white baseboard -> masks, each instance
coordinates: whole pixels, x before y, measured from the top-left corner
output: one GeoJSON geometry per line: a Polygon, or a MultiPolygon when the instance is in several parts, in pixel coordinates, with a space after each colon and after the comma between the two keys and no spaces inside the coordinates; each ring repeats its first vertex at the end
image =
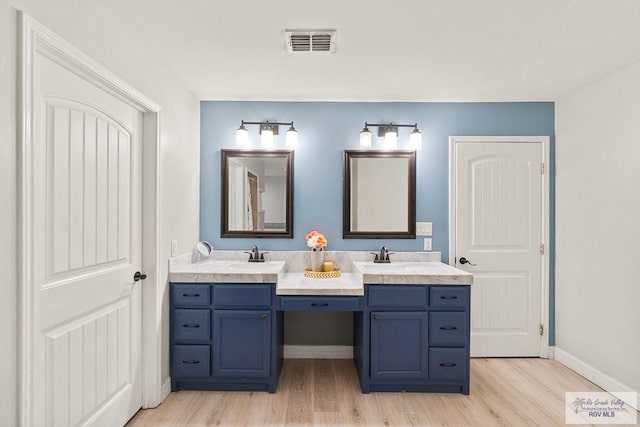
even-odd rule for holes
{"type": "Polygon", "coordinates": [[[171,377],[169,377],[162,383],[161,390],[160,403],[166,399],[167,397],[171,392],[171,377]]]}
{"type": "Polygon", "coordinates": [[[607,375],[571,354],[557,347],[554,347],[554,359],[600,387],[611,394],[619,398],[638,411],[639,403],[638,398],[634,401],[629,401],[621,396],[617,395],[616,392],[639,392],[607,375]]]}
{"type": "Polygon", "coordinates": [[[555,359],[555,347],[553,346],[549,346],[548,349],[548,353],[547,358],[550,359],[555,359]]]}
{"type": "Polygon", "coordinates": [[[353,346],[324,346],[302,345],[284,345],[284,359],[349,359],[353,358],[353,346]]]}

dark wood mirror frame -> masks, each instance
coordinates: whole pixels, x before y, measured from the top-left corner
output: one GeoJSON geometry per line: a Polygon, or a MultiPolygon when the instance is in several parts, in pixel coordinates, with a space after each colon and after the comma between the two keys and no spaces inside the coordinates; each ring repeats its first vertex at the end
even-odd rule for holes
{"type": "Polygon", "coordinates": [[[359,238],[368,239],[381,239],[385,238],[406,239],[414,239],[416,236],[416,152],[403,150],[391,151],[363,150],[345,150],[343,160],[343,238],[348,239],[355,239],[359,238]],[[351,160],[360,158],[406,158],[408,161],[408,174],[407,178],[408,182],[407,207],[407,225],[406,230],[390,231],[355,231],[351,229],[351,207],[352,179],[351,181],[352,169],[351,160]]]}
{"type": "Polygon", "coordinates": [[[221,238],[293,238],[293,184],[294,162],[294,154],[293,150],[247,150],[221,149],[221,238]],[[229,230],[229,170],[228,166],[230,158],[263,158],[268,159],[279,158],[283,158],[286,166],[285,193],[285,226],[283,231],[279,230],[274,231],[264,230],[229,230]]]}

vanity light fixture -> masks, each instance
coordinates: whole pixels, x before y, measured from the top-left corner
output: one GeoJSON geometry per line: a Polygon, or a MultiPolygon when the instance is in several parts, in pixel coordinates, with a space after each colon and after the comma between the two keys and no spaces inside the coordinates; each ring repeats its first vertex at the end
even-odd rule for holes
{"type": "Polygon", "coordinates": [[[384,134],[385,141],[384,144],[384,148],[388,150],[396,149],[398,141],[397,137],[398,135],[398,131],[396,126],[389,126],[385,129],[384,134]]]}
{"type": "Polygon", "coordinates": [[[287,147],[293,149],[297,148],[298,142],[298,132],[294,127],[292,121],[291,124],[289,128],[286,133],[286,143],[287,147]]]}
{"type": "Polygon", "coordinates": [[[372,144],[372,136],[371,132],[368,128],[367,124],[365,121],[365,126],[361,132],[360,133],[360,148],[366,149],[371,148],[372,144]]]}
{"type": "Polygon", "coordinates": [[[236,131],[236,142],[237,146],[242,147],[248,147],[249,145],[249,138],[248,131],[244,125],[243,121],[241,125],[236,131]]]}
{"type": "Polygon", "coordinates": [[[268,149],[273,147],[273,138],[274,132],[273,128],[269,125],[261,125],[260,128],[260,134],[261,144],[260,144],[262,148],[266,148],[268,149]]]}
{"type": "Polygon", "coordinates": [[[245,126],[246,125],[258,125],[260,130],[261,148],[272,148],[274,143],[274,135],[279,135],[279,126],[284,125],[288,125],[289,127],[286,133],[286,145],[290,148],[296,148],[298,141],[298,133],[294,126],[293,121],[289,122],[272,122],[268,121],[258,122],[243,121],[242,120],[240,126],[236,131],[236,145],[240,147],[247,147],[250,145],[249,140],[249,133],[245,126]]]}
{"type": "Polygon", "coordinates": [[[385,137],[384,149],[392,150],[397,148],[398,140],[398,127],[411,127],[413,130],[410,135],[409,141],[410,149],[419,150],[422,148],[422,135],[417,126],[417,123],[413,124],[398,124],[390,123],[386,124],[370,123],[365,122],[365,127],[360,133],[360,148],[366,149],[372,147],[372,135],[368,127],[370,126],[378,128],[378,137],[385,137]]]}
{"type": "Polygon", "coordinates": [[[421,132],[417,129],[417,123],[413,130],[410,134],[409,139],[409,147],[414,150],[421,150],[422,148],[422,136],[421,132]]]}

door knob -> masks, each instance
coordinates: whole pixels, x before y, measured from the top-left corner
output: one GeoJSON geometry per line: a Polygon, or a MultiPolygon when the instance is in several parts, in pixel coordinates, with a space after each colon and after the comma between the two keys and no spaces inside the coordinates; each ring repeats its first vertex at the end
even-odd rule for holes
{"type": "Polygon", "coordinates": [[[147,278],[147,275],[142,273],[138,271],[134,274],[133,280],[137,282],[138,281],[143,280],[147,278]]]}
{"type": "Polygon", "coordinates": [[[463,264],[468,264],[472,266],[476,266],[476,264],[474,264],[469,261],[464,257],[461,257],[459,260],[460,264],[465,265],[463,264]]]}

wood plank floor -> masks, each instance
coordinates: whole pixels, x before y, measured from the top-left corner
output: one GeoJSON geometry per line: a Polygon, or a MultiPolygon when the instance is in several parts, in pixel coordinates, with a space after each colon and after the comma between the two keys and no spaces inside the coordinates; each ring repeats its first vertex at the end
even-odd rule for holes
{"type": "Polygon", "coordinates": [[[148,426],[302,426],[306,425],[325,426],[554,426],[564,426],[564,391],[601,391],[598,387],[554,360],[536,359],[472,359],[470,395],[415,393],[381,393],[361,394],[353,360],[287,359],[284,363],[276,393],[256,392],[218,392],[184,391],[172,393],[158,408],[139,411],[127,425],[131,427],[148,426]]]}

